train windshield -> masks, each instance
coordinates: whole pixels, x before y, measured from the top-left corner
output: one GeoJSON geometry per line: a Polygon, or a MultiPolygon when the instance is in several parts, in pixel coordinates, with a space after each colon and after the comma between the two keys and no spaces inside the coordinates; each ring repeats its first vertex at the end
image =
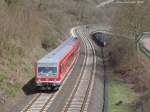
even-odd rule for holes
{"type": "Polygon", "coordinates": [[[56,77],[57,75],[57,67],[38,67],[38,75],[42,77],[56,77]]]}

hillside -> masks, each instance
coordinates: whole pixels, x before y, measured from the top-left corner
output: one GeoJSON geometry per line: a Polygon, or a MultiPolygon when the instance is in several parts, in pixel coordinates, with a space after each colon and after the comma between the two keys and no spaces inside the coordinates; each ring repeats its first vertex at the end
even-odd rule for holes
{"type": "Polygon", "coordinates": [[[71,27],[84,24],[97,23],[100,21],[105,19],[101,18],[101,14],[107,17],[102,10],[100,13],[95,7],[98,1],[82,0],[83,1],[75,0],[63,0],[59,1],[49,0],[0,0],[0,16],[1,14],[0,23],[0,79],[0,104],[2,104],[0,107],[1,108],[7,111],[10,111],[7,107],[11,105],[15,105],[16,99],[22,91],[22,87],[30,80],[32,79],[34,72],[34,65],[35,61],[46,54],[61,43],[64,39],[68,37],[69,31],[71,27]],[[9,100],[13,99],[13,103],[9,100]]]}
{"type": "Polygon", "coordinates": [[[150,26],[149,28],[150,19],[150,15],[149,13],[150,7],[149,1],[145,1],[145,3],[144,4],[128,5],[121,5],[123,6],[119,8],[121,9],[117,11],[112,22],[113,30],[113,32],[117,35],[122,35],[122,36],[115,38],[113,43],[112,46],[112,52],[113,50],[112,57],[112,63],[115,75],[112,76],[128,84],[129,88],[133,90],[137,97],[134,101],[130,102],[132,104],[128,104],[135,109],[132,111],[137,112],[149,112],[150,109],[148,105],[150,105],[150,98],[149,94],[150,90],[149,86],[150,78],[150,73],[149,69],[150,65],[149,58],[142,54],[137,46],[137,42],[136,37],[142,32],[150,32],[150,26]]]}

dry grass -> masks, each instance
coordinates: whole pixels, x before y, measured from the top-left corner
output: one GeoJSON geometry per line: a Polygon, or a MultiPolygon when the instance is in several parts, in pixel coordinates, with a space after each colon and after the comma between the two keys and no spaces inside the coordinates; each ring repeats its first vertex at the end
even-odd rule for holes
{"type": "MultiPolygon", "coordinates": [[[[32,76],[33,74],[33,66],[36,60],[47,52],[45,49],[43,49],[41,44],[44,39],[49,39],[50,41],[51,46],[52,46],[56,47],[57,39],[58,38],[51,37],[49,37],[53,35],[50,35],[53,30],[49,30],[50,25],[43,22],[49,17],[44,17],[43,13],[39,11],[36,7],[31,4],[31,6],[27,6],[28,4],[23,1],[23,0],[21,1],[15,2],[13,1],[9,3],[9,5],[3,1],[0,2],[1,8],[0,13],[2,18],[0,18],[0,49],[0,59],[1,57],[0,64],[0,80],[1,78],[0,87],[1,91],[0,92],[1,96],[3,96],[3,94],[11,96],[15,96],[17,89],[21,88],[32,76]]],[[[28,3],[30,3],[29,0],[28,3]]]]}

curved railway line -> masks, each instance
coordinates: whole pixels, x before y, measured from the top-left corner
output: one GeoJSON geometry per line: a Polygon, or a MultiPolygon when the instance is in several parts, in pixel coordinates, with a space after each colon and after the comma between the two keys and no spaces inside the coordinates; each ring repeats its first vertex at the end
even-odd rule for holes
{"type": "MultiPolygon", "coordinates": [[[[72,35],[76,35],[81,38],[82,42],[84,46],[84,51],[85,53],[83,62],[82,67],[73,89],[70,95],[67,100],[67,102],[64,102],[64,106],[61,111],[62,112],[87,112],[88,110],[88,105],[89,105],[93,87],[96,70],[96,55],[94,46],[90,38],[88,38],[90,33],[94,31],[99,30],[102,28],[98,26],[94,27],[95,26],[90,26],[94,28],[89,29],[89,26],[85,25],[85,26],[73,28],[73,30],[71,30],[72,35]]],[[[63,79],[62,85],[61,86],[57,92],[53,93],[37,93],[37,94],[21,111],[22,112],[47,112],[54,100],[55,99],[62,88],[64,84],[73,70],[75,65],[77,61],[79,56],[78,56],[70,70],[69,72],[68,70],[68,75],[66,75],[63,79]]]]}
{"type": "Polygon", "coordinates": [[[63,112],[75,112],[73,111],[80,112],[86,112],[88,110],[88,106],[90,99],[93,86],[94,82],[94,78],[96,69],[96,57],[94,47],[92,44],[91,40],[88,38],[87,37],[87,33],[83,34],[81,30],[81,33],[80,30],[75,29],[76,33],[81,37],[83,43],[84,43],[87,53],[86,51],[87,59],[86,64],[85,64],[83,72],[78,76],[80,76],[76,83],[75,87],[70,96],[67,102],[62,111],[63,112]],[[92,67],[89,68],[89,65],[90,63],[92,67]]]}

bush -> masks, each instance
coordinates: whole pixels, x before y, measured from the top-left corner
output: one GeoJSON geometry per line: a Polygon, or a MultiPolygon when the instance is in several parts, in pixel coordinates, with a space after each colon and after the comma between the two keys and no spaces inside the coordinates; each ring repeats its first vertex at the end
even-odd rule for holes
{"type": "Polygon", "coordinates": [[[18,0],[5,0],[5,4],[6,2],[9,7],[12,3],[14,3],[14,4],[18,2],[18,0]]]}
{"type": "Polygon", "coordinates": [[[41,41],[42,48],[46,49],[46,50],[50,48],[52,48],[52,49],[56,47],[57,43],[57,42],[56,38],[52,38],[49,37],[45,38],[41,41]]]}

